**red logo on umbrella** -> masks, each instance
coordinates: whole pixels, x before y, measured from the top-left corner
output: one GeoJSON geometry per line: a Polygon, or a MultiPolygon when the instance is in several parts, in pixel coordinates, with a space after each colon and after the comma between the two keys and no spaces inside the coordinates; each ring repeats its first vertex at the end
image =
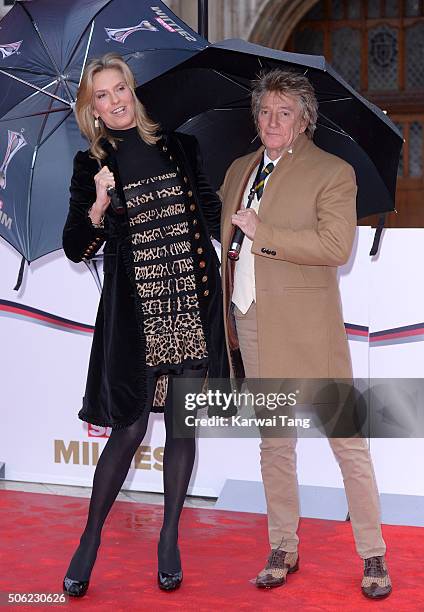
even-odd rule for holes
{"type": "Polygon", "coordinates": [[[110,28],[105,28],[108,37],[116,42],[124,43],[127,37],[132,34],[138,31],[158,31],[158,28],[154,27],[148,20],[143,20],[136,26],[125,28],[112,29],[110,28]]]}
{"type": "Polygon", "coordinates": [[[20,41],[3,45],[0,45],[0,52],[2,55],[2,59],[9,57],[14,54],[17,53],[23,41],[22,40],[20,41]]]}
{"type": "Polygon", "coordinates": [[[0,167],[0,189],[6,189],[6,181],[7,169],[14,155],[17,153],[20,148],[24,147],[27,143],[25,139],[21,133],[8,130],[8,145],[5,156],[3,162],[0,167]]]}

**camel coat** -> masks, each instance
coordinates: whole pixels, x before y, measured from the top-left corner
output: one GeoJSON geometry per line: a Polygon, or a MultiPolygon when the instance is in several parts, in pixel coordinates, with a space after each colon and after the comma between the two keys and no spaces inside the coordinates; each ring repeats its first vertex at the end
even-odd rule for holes
{"type": "MultiPolygon", "coordinates": [[[[337,277],[337,267],[347,262],[351,253],[356,227],[356,183],[353,168],[343,160],[320,149],[304,134],[300,134],[292,147],[292,153],[285,153],[269,178],[261,200],[259,211],[260,224],[257,228],[252,245],[255,274],[260,378],[350,378],[352,374],[349,350],[342,313],[337,277]]],[[[223,204],[221,224],[223,296],[227,348],[235,376],[241,375],[237,356],[238,345],[231,305],[233,266],[238,264],[228,260],[227,254],[234,227],[231,223],[231,215],[239,209],[248,178],[260,160],[264,147],[257,151],[235,160],[228,170],[220,191],[223,204]]]]}

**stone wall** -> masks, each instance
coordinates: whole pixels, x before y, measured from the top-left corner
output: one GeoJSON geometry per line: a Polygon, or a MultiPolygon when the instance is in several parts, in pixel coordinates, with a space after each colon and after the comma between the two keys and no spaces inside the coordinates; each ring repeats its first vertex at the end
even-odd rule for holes
{"type": "MultiPolygon", "coordinates": [[[[248,39],[251,31],[259,16],[264,7],[269,3],[269,0],[209,0],[209,40],[213,42],[227,38],[239,38],[248,39]]],[[[197,8],[198,4],[197,0],[166,0],[165,3],[180,17],[194,29],[197,31],[198,18],[197,13],[197,8]]]]}

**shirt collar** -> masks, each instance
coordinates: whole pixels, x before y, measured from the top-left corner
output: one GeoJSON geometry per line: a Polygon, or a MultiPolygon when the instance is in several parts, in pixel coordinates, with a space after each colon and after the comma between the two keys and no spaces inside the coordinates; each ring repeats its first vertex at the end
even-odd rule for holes
{"type": "Polygon", "coordinates": [[[271,160],[267,154],[266,149],[264,151],[264,167],[266,167],[269,163],[273,163],[275,167],[281,158],[282,156],[279,157],[274,160],[271,160]]]}
{"type": "MultiPolygon", "coordinates": [[[[301,145],[303,141],[307,139],[306,135],[302,133],[303,134],[299,134],[288,150],[287,153],[291,155],[293,154],[295,147],[296,149],[301,145]]],[[[271,160],[267,154],[266,148],[264,148],[264,166],[265,168],[268,163],[273,163],[275,167],[281,158],[283,156],[282,155],[275,160],[271,160]]]]}

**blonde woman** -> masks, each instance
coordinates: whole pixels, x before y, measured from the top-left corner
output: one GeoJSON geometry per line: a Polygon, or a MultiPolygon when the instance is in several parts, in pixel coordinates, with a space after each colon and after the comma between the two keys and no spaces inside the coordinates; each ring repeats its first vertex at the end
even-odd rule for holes
{"type": "Polygon", "coordinates": [[[163,590],[174,590],[181,585],[182,572],[178,543],[178,524],[195,457],[195,436],[174,437],[174,417],[184,406],[173,404],[167,383],[176,378],[190,379],[191,391],[201,386],[205,376],[220,377],[228,374],[223,337],[219,267],[211,237],[219,238],[220,202],[203,175],[196,139],[182,134],[161,134],[157,123],[153,122],[136,96],[134,75],[120,56],[108,54],[88,63],[79,88],[75,112],[80,129],[90,143],[89,150],[76,154],[71,185],[70,208],[63,235],[63,246],[66,254],[74,263],[92,257],[104,243],[104,285],[95,327],[85,395],[79,417],[89,423],[111,427],[112,431],[96,467],[87,523],[64,579],[64,590],[70,595],[79,597],[85,595],[100,543],[102,526],[127,474],[134,454],[145,436],[150,411],[164,410],[166,437],[163,462],[164,490],[164,519],[158,546],[158,585],[163,590]]]}

